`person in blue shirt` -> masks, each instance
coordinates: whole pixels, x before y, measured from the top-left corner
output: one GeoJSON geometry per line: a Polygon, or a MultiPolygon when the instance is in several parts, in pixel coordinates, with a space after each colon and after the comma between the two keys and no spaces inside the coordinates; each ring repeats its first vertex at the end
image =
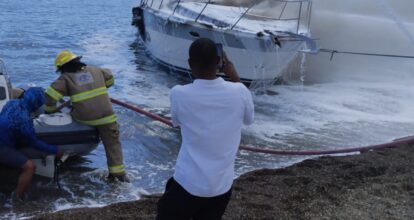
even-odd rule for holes
{"type": "Polygon", "coordinates": [[[54,154],[59,158],[64,154],[56,146],[47,144],[37,138],[35,132],[33,122],[31,117],[31,113],[39,109],[45,102],[43,89],[38,87],[34,87],[29,89],[23,94],[22,98],[8,101],[0,113],[0,164],[8,166],[23,169],[18,179],[15,195],[17,198],[21,199],[31,183],[31,181],[35,171],[35,166],[33,162],[23,154],[17,150],[18,146],[25,145],[21,147],[30,147],[50,154],[54,154]]]}

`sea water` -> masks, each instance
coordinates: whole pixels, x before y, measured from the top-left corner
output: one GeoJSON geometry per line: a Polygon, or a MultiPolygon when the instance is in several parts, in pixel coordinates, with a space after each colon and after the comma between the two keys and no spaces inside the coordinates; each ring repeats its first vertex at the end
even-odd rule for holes
{"type": "MultiPolygon", "coordinates": [[[[381,143],[414,133],[414,89],[413,60],[345,55],[338,54],[330,61],[330,54],[307,55],[298,79],[294,77],[284,85],[276,85],[270,88],[274,93],[254,94],[256,114],[255,124],[243,129],[242,143],[269,148],[303,150],[351,147],[381,143]]],[[[28,1],[1,0],[0,5],[0,56],[6,63],[15,86],[26,87],[28,83],[46,86],[57,77],[53,64],[55,56],[60,50],[69,49],[82,56],[85,62],[112,69],[116,78],[116,85],[110,90],[111,96],[132,103],[152,112],[169,116],[169,91],[174,85],[188,83],[185,77],[179,77],[172,71],[161,67],[149,58],[136,37],[137,29],[131,26],[131,8],[139,3],[135,0],[100,1],[96,0],[50,0],[28,1]]],[[[172,174],[180,142],[179,131],[168,127],[123,108],[115,107],[121,127],[121,135],[127,169],[132,183],[108,184],[105,180],[107,173],[105,154],[102,146],[87,156],[71,160],[64,166],[61,176],[61,190],[48,180],[41,179],[34,181],[28,202],[21,206],[13,206],[8,199],[8,195],[0,193],[0,217],[5,218],[18,218],[44,212],[77,207],[98,207],[112,203],[139,199],[144,194],[162,192],[165,182],[172,174]]],[[[354,0],[350,1],[316,0],[314,4],[311,32],[321,48],[366,52],[410,55],[414,48],[407,31],[412,35],[414,17],[407,10],[414,6],[410,0],[389,1],[385,7],[374,0],[354,0]]],[[[307,158],[269,155],[240,151],[236,163],[236,175],[256,169],[283,167],[307,158]]]]}

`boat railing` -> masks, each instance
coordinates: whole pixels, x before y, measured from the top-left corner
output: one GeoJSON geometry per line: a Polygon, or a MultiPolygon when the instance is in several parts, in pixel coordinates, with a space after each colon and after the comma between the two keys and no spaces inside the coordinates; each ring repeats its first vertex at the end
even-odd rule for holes
{"type": "Polygon", "coordinates": [[[257,14],[251,12],[254,8],[258,6],[259,0],[254,0],[250,6],[246,8],[246,9],[236,21],[232,26],[231,29],[234,29],[240,22],[242,20],[247,16],[254,17],[258,19],[261,19],[277,21],[296,21],[296,33],[299,34],[300,29],[301,25],[306,27],[306,32],[310,32],[310,23],[311,19],[312,1],[310,0],[274,0],[271,2],[279,2],[283,4],[283,6],[279,12],[280,13],[274,12],[279,16],[274,17],[257,14]],[[289,5],[296,5],[298,9],[297,17],[287,17],[287,9],[289,5]]]}
{"type": "MultiPolygon", "coordinates": [[[[295,22],[295,27],[291,29],[293,30],[294,28],[297,35],[301,31],[306,32],[310,32],[310,27],[312,4],[312,0],[272,0],[271,3],[279,3],[283,5],[279,9],[272,12],[276,16],[268,16],[260,14],[254,12],[260,5],[259,3],[264,2],[261,0],[252,0],[251,2],[240,15],[233,23],[229,25],[230,29],[234,29],[244,19],[248,16],[257,19],[261,19],[270,21],[281,22],[286,21],[295,22]],[[288,10],[293,7],[296,11],[295,16],[291,16],[292,12],[288,10]]],[[[175,14],[180,5],[184,2],[188,2],[188,0],[141,0],[140,4],[159,10],[165,5],[170,4],[170,7],[173,6],[171,16],[175,14]]],[[[202,0],[198,1],[190,1],[195,2],[203,3],[204,5],[201,10],[202,11],[197,12],[198,14],[194,19],[195,22],[198,22],[205,12],[209,5],[218,5],[217,1],[211,0],[202,0]]]]}
{"type": "Polygon", "coordinates": [[[164,4],[164,3],[169,1],[159,0],[141,0],[140,3],[140,5],[145,5],[150,7],[153,8],[161,9],[161,8],[164,4]]]}

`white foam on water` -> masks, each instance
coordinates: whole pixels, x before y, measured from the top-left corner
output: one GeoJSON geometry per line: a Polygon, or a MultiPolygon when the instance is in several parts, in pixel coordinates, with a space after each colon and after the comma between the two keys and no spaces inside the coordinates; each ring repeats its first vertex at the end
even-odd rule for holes
{"type": "Polygon", "coordinates": [[[274,133],[281,135],[293,133],[306,133],[307,128],[319,130],[330,124],[335,123],[338,129],[341,129],[341,123],[357,123],[361,122],[382,123],[414,123],[414,114],[411,110],[414,106],[411,100],[414,94],[414,90],[411,90],[411,85],[401,85],[378,83],[348,83],[343,82],[339,83],[335,83],[307,86],[300,88],[296,86],[280,86],[274,89],[280,94],[276,97],[266,96],[255,97],[258,108],[272,108],[275,110],[262,114],[258,113],[256,117],[256,122],[251,126],[246,128],[247,132],[252,131],[256,137],[260,137],[264,139],[274,133]]]}
{"type": "MultiPolygon", "coordinates": [[[[414,80],[412,60],[365,57],[336,54],[333,60],[329,61],[330,54],[321,54],[317,56],[307,56],[305,67],[304,84],[278,85],[270,89],[279,95],[255,95],[256,113],[256,120],[254,124],[243,129],[243,142],[254,146],[273,147],[288,149],[321,149],[361,145],[385,142],[401,136],[406,136],[414,133],[414,102],[412,101],[414,80]]],[[[99,207],[117,202],[135,200],[148,192],[161,191],[166,179],[172,175],[179,144],[179,132],[123,109],[116,108],[122,128],[121,132],[126,158],[126,164],[132,183],[113,185],[106,182],[107,171],[104,151],[102,146],[85,158],[92,160],[80,166],[85,168],[61,174],[62,195],[50,196],[41,201],[39,209],[48,209],[43,206],[53,201],[52,210],[60,210],[78,207],[99,207]]],[[[83,55],[85,62],[112,69],[116,77],[116,84],[110,91],[113,96],[141,106],[157,114],[166,114],[169,110],[168,92],[171,87],[178,82],[175,74],[169,75],[154,62],[147,58],[139,46],[138,52],[134,51],[130,44],[135,41],[135,28],[100,30],[91,34],[83,35],[77,53],[83,55]]],[[[375,1],[366,1],[362,5],[360,0],[339,1],[315,0],[312,27],[313,33],[321,47],[343,50],[410,55],[414,49],[407,36],[395,22],[401,19],[408,31],[414,29],[413,19],[395,18],[390,20],[382,8],[371,7],[379,4],[375,1]]],[[[259,154],[240,150],[236,163],[236,175],[262,167],[272,168],[287,166],[310,157],[294,157],[259,154]]],[[[10,212],[1,215],[11,218],[18,218],[23,215],[10,212]]],[[[38,185],[42,192],[51,189],[49,183],[38,185]]],[[[403,1],[409,7],[413,7],[413,2],[403,1]]]]}
{"type": "Polygon", "coordinates": [[[57,199],[54,203],[54,209],[56,212],[59,211],[76,208],[88,207],[89,208],[96,208],[105,206],[107,204],[99,204],[97,201],[90,199],[87,198],[83,199],[81,204],[74,204],[67,200],[68,199],[59,198],[61,199],[57,199]]]}
{"type": "MultiPolygon", "coordinates": [[[[307,56],[305,79],[305,85],[294,84],[289,86],[281,85],[276,86],[270,89],[279,94],[275,96],[267,95],[260,95],[255,97],[256,110],[256,120],[253,125],[245,128],[244,132],[252,139],[266,141],[270,146],[305,149],[370,144],[388,141],[401,136],[406,136],[414,133],[414,104],[411,99],[414,94],[412,87],[414,80],[412,69],[412,60],[336,54],[331,62],[329,54],[320,54],[316,56],[307,56]]],[[[360,2],[344,2],[317,0],[314,5],[314,13],[312,25],[314,37],[318,38],[319,47],[348,51],[390,54],[413,55],[414,48],[407,39],[406,35],[401,33],[398,26],[378,9],[364,5],[365,9],[360,9],[360,2]],[[362,10],[367,13],[358,13],[362,10]]],[[[408,29],[414,29],[414,24],[408,21],[404,23],[408,29]]]]}
{"type": "MultiPolygon", "coordinates": [[[[107,171],[103,170],[98,169],[87,172],[83,172],[77,177],[69,175],[71,174],[61,176],[61,183],[62,189],[70,195],[57,199],[53,204],[53,210],[57,211],[74,208],[89,207],[102,207],[117,202],[121,202],[138,200],[142,197],[140,196],[149,194],[147,191],[140,187],[133,186],[133,183],[121,183],[109,184],[106,180],[107,171]]],[[[137,177],[139,173],[133,170],[136,170],[128,166],[128,175],[132,182],[142,177],[137,177]]]]}

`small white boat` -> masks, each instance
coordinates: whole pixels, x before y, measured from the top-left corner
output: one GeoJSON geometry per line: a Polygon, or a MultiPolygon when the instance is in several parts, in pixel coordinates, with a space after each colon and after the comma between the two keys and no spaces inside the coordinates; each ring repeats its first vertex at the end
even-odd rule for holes
{"type": "Polygon", "coordinates": [[[246,82],[263,80],[270,81],[277,79],[285,68],[297,57],[298,51],[305,50],[316,51],[316,44],[310,37],[310,25],[312,2],[308,0],[284,0],[260,1],[256,0],[242,1],[243,5],[236,1],[238,5],[234,5],[226,1],[206,1],[172,0],[168,1],[160,0],[142,0],[139,6],[133,9],[133,23],[138,29],[139,37],[149,53],[156,61],[174,70],[186,73],[190,73],[187,61],[188,57],[188,48],[195,39],[202,37],[209,38],[223,45],[225,51],[236,67],[242,80],[246,82]]]}
{"type": "MultiPolygon", "coordinates": [[[[64,160],[71,156],[85,155],[96,149],[100,141],[98,134],[95,128],[78,123],[72,119],[69,113],[55,113],[50,115],[44,114],[40,114],[33,119],[34,127],[38,138],[49,144],[52,144],[57,146],[65,152],[64,160]]],[[[54,157],[53,155],[49,156],[42,152],[34,149],[23,148],[19,149],[19,150],[34,161],[36,165],[36,174],[47,177],[52,178],[55,170],[54,157]]],[[[0,112],[3,107],[12,97],[12,86],[7,73],[6,69],[2,60],[0,60],[0,112]]],[[[0,168],[4,171],[4,166],[0,168]]]]}

